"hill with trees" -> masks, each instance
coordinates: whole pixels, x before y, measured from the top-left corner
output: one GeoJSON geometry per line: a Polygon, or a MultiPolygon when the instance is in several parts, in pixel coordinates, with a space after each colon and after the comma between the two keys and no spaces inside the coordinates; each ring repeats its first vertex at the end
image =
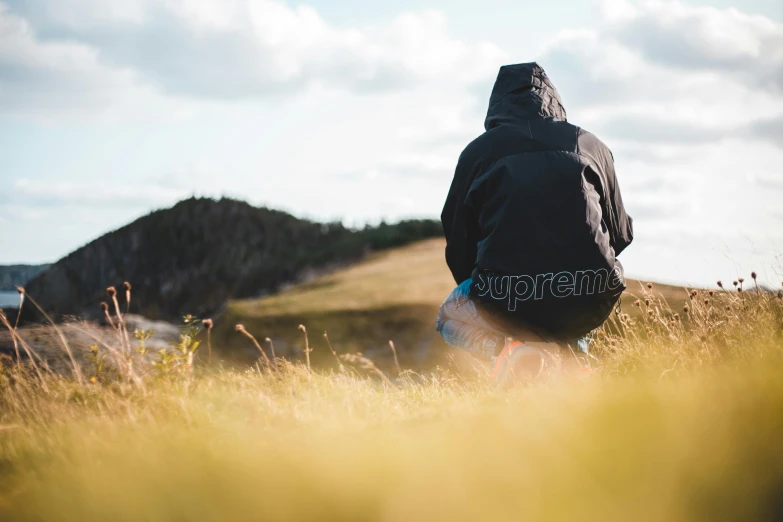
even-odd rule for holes
{"type": "MultiPolygon", "coordinates": [[[[131,311],[155,319],[176,320],[187,314],[210,315],[219,311],[228,299],[264,296],[294,283],[306,281],[320,274],[357,261],[370,252],[403,245],[413,241],[442,235],[440,223],[433,220],[411,220],[353,230],[339,223],[321,223],[295,217],[285,212],[253,206],[245,202],[232,199],[189,198],[169,208],[152,212],[123,227],[102,236],[58,261],[26,285],[27,292],[47,311],[58,317],[73,315],[86,318],[101,317],[100,302],[107,299],[106,288],[114,285],[122,297],[122,284],[127,280],[132,286],[131,311]]],[[[23,312],[23,320],[40,320],[39,315],[27,303],[23,312]]]]}
{"type": "Polygon", "coordinates": [[[0,291],[15,291],[17,286],[23,285],[44,271],[49,265],[44,264],[40,265],[0,265],[0,291]]]}

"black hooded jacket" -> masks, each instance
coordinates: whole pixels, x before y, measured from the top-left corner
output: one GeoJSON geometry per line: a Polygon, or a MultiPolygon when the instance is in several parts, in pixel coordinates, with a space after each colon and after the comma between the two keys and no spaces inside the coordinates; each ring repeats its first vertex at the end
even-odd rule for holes
{"type": "Polygon", "coordinates": [[[480,303],[481,311],[500,320],[511,334],[516,326],[541,330],[560,339],[578,338],[604,323],[625,287],[622,265],[616,258],[633,240],[632,221],[625,211],[616,179],[611,151],[592,134],[566,121],[566,113],[557,91],[537,63],[502,66],[491,95],[484,133],[466,147],[459,159],[452,185],[441,217],[447,242],[446,260],[458,284],[472,276],[471,296],[480,303]]]}

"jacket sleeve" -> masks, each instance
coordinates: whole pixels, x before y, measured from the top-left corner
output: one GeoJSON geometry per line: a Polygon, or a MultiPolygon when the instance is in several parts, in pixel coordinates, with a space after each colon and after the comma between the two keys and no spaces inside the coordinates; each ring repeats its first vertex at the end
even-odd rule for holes
{"type": "Polygon", "coordinates": [[[600,174],[591,167],[587,167],[591,177],[595,177],[602,187],[601,205],[604,221],[608,229],[611,245],[617,257],[633,241],[633,220],[626,212],[622,199],[620,189],[616,177],[613,160],[610,153],[602,165],[597,168],[604,171],[600,174]]]}
{"type": "Polygon", "coordinates": [[[585,172],[585,177],[595,186],[601,198],[601,207],[604,221],[610,237],[610,243],[617,257],[633,240],[633,220],[626,212],[618,185],[615,171],[613,154],[607,146],[591,133],[580,129],[578,136],[578,147],[580,151],[588,161],[588,166],[585,172]]]}
{"type": "Polygon", "coordinates": [[[471,177],[471,168],[467,166],[461,157],[456,168],[454,178],[441,215],[441,219],[446,241],[446,261],[457,284],[470,277],[476,262],[477,252],[477,239],[476,235],[477,223],[475,215],[470,208],[466,207],[465,200],[471,177]]]}
{"type": "Polygon", "coordinates": [[[607,199],[611,201],[611,209],[606,210],[611,211],[614,228],[611,233],[612,245],[615,251],[615,255],[619,255],[633,241],[633,220],[627,213],[624,206],[619,186],[614,167],[613,156],[610,151],[607,168],[610,172],[607,173],[607,199]]]}

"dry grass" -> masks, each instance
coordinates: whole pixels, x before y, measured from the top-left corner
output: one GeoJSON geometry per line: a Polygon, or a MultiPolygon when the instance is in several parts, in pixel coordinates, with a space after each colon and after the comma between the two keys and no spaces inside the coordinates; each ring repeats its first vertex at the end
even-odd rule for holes
{"type": "MultiPolygon", "coordinates": [[[[393,369],[395,364],[387,340],[392,339],[397,347],[401,365],[420,369],[431,369],[436,365],[442,365],[448,349],[434,330],[434,322],[440,302],[453,290],[455,284],[445,264],[444,254],[445,242],[441,238],[419,242],[402,248],[377,254],[361,264],[327,275],[307,284],[294,287],[288,291],[258,299],[231,301],[224,320],[215,326],[215,343],[223,349],[223,355],[242,353],[255,357],[253,350],[243,351],[247,346],[234,334],[233,325],[239,322],[255,333],[273,338],[281,353],[293,355],[301,349],[301,339],[296,329],[303,322],[311,332],[329,331],[331,341],[339,351],[372,353],[375,360],[385,369],[393,369]]],[[[681,287],[657,284],[652,291],[654,296],[667,300],[673,307],[680,307],[687,299],[687,291],[681,287]]],[[[639,311],[630,304],[647,290],[643,282],[628,280],[628,290],[622,301],[624,310],[633,316],[639,311]]],[[[323,350],[314,352],[313,357],[320,363],[324,363],[324,355],[330,353],[324,344],[323,350]]]]}
{"type": "MultiPolygon", "coordinates": [[[[322,277],[309,284],[297,286],[288,291],[260,299],[236,301],[231,304],[232,311],[239,316],[274,316],[297,315],[353,310],[360,311],[391,308],[397,306],[414,307],[418,305],[437,307],[456,284],[446,268],[444,254],[445,242],[442,238],[415,243],[406,247],[376,254],[363,263],[322,277]]],[[[670,302],[683,301],[688,294],[680,287],[668,285],[656,285],[654,293],[670,302]]],[[[629,298],[646,288],[639,281],[629,280],[628,285],[629,298]]]]}
{"type": "MultiPolygon", "coordinates": [[[[438,369],[420,374],[405,370],[384,373],[365,357],[333,354],[326,343],[306,346],[341,363],[333,371],[320,370],[265,354],[254,367],[241,371],[198,363],[198,343],[207,336],[198,319],[188,318],[179,343],[162,354],[145,348],[145,335],[131,336],[130,347],[120,329],[80,368],[84,380],[4,359],[0,371],[0,519],[20,521],[147,520],[151,521],[340,520],[492,520],[667,521],[776,520],[783,516],[783,300],[771,294],[698,291],[670,308],[654,287],[637,291],[638,302],[596,334],[590,377],[551,370],[534,384],[505,391],[490,391],[481,364],[473,374],[438,369]]],[[[240,332],[232,334],[257,352],[265,350],[240,332]]],[[[245,323],[247,333],[264,335],[245,323]]]]}

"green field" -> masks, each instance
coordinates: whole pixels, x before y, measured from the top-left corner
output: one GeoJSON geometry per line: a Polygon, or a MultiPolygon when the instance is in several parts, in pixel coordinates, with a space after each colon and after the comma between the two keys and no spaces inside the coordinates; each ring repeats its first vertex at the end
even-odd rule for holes
{"type": "Polygon", "coordinates": [[[197,320],[186,325],[180,347],[145,354],[138,340],[98,346],[90,360],[62,375],[5,358],[0,367],[0,521],[254,521],[258,520],[453,521],[678,521],[781,520],[783,510],[783,301],[775,294],[695,291],[635,285],[639,300],[625,298],[624,313],[596,334],[590,370],[568,371],[568,355],[552,358],[543,377],[508,390],[489,390],[486,365],[449,366],[446,354],[428,370],[411,371],[407,358],[401,358],[402,373],[392,366],[346,355],[349,345],[385,348],[383,339],[393,338],[402,350],[407,324],[375,324],[387,313],[431,329],[434,309],[453,284],[441,260],[442,242],[426,242],[372,258],[368,262],[269,298],[231,303],[227,316],[212,331],[211,343],[218,354],[224,340],[252,345],[252,341],[231,328],[239,320],[261,341],[292,320],[291,346],[304,346],[304,334],[295,324],[306,323],[314,356],[335,362],[308,370],[302,359],[262,361],[248,367],[204,363],[205,332],[197,320]],[[324,343],[320,320],[334,342],[339,362],[324,343]]]}

